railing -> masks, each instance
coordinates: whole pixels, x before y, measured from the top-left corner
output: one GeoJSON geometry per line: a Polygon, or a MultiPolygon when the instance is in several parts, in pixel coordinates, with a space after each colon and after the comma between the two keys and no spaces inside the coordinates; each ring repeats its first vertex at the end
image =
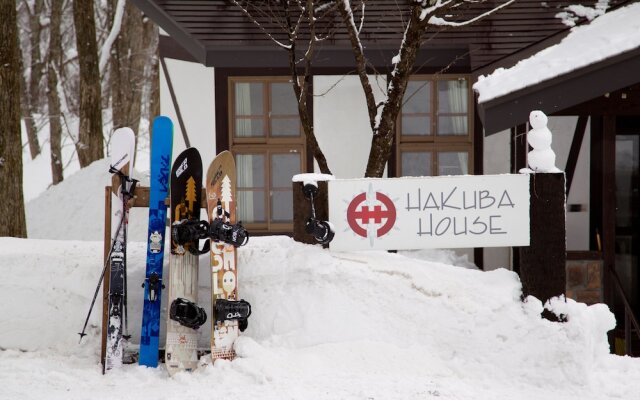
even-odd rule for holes
{"type": "Polygon", "coordinates": [[[613,279],[614,285],[623,302],[625,313],[624,329],[625,339],[625,355],[632,355],[632,348],[631,344],[632,340],[631,328],[632,324],[635,331],[635,336],[640,340],[640,325],[627,298],[618,275],[614,268],[610,264],[607,268],[613,279]]]}

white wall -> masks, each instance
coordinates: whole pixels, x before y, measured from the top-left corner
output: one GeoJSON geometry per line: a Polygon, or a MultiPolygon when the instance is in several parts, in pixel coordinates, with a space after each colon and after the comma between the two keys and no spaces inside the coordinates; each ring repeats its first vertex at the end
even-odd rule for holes
{"type": "MultiPolygon", "coordinates": [[[[567,207],[573,204],[582,205],[582,210],[578,212],[571,212],[567,209],[566,219],[567,227],[567,250],[589,250],[589,209],[590,177],[589,173],[590,167],[590,123],[588,123],[579,156],[567,201],[567,207]]],[[[550,117],[548,127],[553,134],[552,148],[556,154],[556,166],[565,171],[567,161],[578,117],[550,117]]]]}
{"type": "MultiPolygon", "coordinates": [[[[567,199],[567,205],[578,204],[583,206],[582,211],[576,212],[567,212],[566,216],[567,232],[567,250],[589,250],[589,202],[590,184],[589,180],[590,152],[590,125],[587,123],[587,130],[584,136],[570,192],[567,199]]],[[[484,145],[484,174],[495,174],[508,173],[510,169],[510,131],[506,130],[485,138],[484,145]]],[[[548,127],[553,135],[552,148],[556,154],[556,166],[565,171],[567,161],[577,122],[577,117],[549,117],[548,127]]],[[[511,265],[511,255],[510,248],[486,248],[484,258],[485,269],[492,269],[511,265]]]]}
{"type": "MultiPolygon", "coordinates": [[[[505,130],[484,138],[484,147],[483,168],[484,174],[504,174],[510,172],[510,130],[505,130]]],[[[484,270],[490,270],[501,268],[511,268],[511,248],[484,248],[484,270]]]]}
{"type": "MultiPolygon", "coordinates": [[[[197,148],[201,154],[205,171],[208,165],[216,154],[215,131],[215,92],[214,69],[205,67],[200,64],[170,59],[166,59],[166,64],[191,146],[197,148]]],[[[161,67],[160,101],[161,113],[171,118],[174,124],[174,136],[173,159],[186,148],[182,132],[172,100],[164,72],[161,67]]]]}
{"type": "MultiPolygon", "coordinates": [[[[353,178],[360,178],[364,176],[371,145],[372,136],[363,89],[357,76],[314,76],[313,80],[314,96],[314,129],[320,147],[324,154],[333,175],[340,179],[353,178]]],[[[385,78],[380,78],[376,85],[374,76],[370,76],[376,100],[380,101],[383,97],[383,89],[385,85],[385,78]]],[[[315,168],[318,171],[317,164],[315,168]]]]}

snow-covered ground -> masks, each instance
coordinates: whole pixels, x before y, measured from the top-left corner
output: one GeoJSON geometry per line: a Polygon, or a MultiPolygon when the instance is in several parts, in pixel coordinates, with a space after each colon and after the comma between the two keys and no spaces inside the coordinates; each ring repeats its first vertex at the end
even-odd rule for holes
{"type": "MultiPolygon", "coordinates": [[[[0,237],[0,399],[157,399],[217,398],[228,399],[532,399],[592,400],[640,398],[640,360],[609,354],[606,334],[614,325],[613,316],[605,305],[588,306],[570,301],[559,301],[551,307],[569,316],[567,323],[552,323],[539,317],[542,306],[535,298],[520,302],[521,285],[517,275],[504,269],[482,273],[448,251],[428,251],[394,254],[379,252],[333,253],[320,247],[300,244],[286,237],[255,237],[239,251],[240,294],[254,306],[248,328],[237,344],[238,359],[207,364],[194,373],[181,373],[171,379],[163,366],[152,370],[132,364],[103,377],[99,360],[100,304],[93,310],[88,336],[79,345],[77,333],[81,330],[102,268],[103,188],[109,178],[106,159],[67,177],[64,183],[34,197],[27,205],[30,240],[0,237]]],[[[146,211],[138,208],[131,217],[129,264],[129,328],[134,349],[139,338],[145,254],[146,211]]],[[[204,305],[211,294],[207,255],[200,258],[200,301],[204,305]]],[[[210,325],[202,326],[201,347],[207,347],[210,325]]]]}

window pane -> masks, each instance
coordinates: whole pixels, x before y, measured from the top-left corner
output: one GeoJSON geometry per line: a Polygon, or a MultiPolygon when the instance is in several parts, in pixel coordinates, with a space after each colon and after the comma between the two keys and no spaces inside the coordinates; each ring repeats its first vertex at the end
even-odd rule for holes
{"type": "Polygon", "coordinates": [[[438,152],[438,175],[457,175],[468,174],[468,152],[438,152]]]}
{"type": "Polygon", "coordinates": [[[468,134],[468,121],[467,116],[438,116],[438,135],[441,136],[447,135],[464,136],[468,134]]]}
{"type": "Polygon", "coordinates": [[[409,152],[403,151],[401,154],[401,166],[402,176],[432,176],[432,154],[429,152],[409,152]]]}
{"type": "Polygon", "coordinates": [[[300,154],[296,153],[289,153],[287,154],[273,154],[271,157],[272,166],[271,167],[271,184],[273,188],[284,188],[291,189],[292,185],[291,178],[295,175],[300,173],[300,154]]]}
{"type": "Polygon", "coordinates": [[[240,116],[259,115],[264,115],[263,96],[263,83],[256,83],[240,82],[235,84],[235,114],[240,116]]]}
{"type": "Polygon", "coordinates": [[[403,108],[402,106],[403,113],[431,113],[431,81],[409,81],[405,93],[403,101],[403,108]]]}
{"type": "Polygon", "coordinates": [[[238,189],[245,188],[265,188],[264,174],[265,168],[265,156],[261,154],[237,154],[235,160],[236,160],[237,180],[237,185],[238,189]]]}
{"type": "Polygon", "coordinates": [[[274,191],[272,195],[271,210],[272,222],[292,222],[293,218],[293,196],[291,190],[287,190],[285,191],[274,191]]]}
{"type": "Polygon", "coordinates": [[[466,79],[459,79],[457,80],[450,80],[438,81],[438,113],[468,113],[468,85],[466,79]]]}
{"type": "Polygon", "coordinates": [[[300,125],[299,118],[275,118],[271,120],[271,135],[275,137],[295,137],[300,136],[300,125]]]}
{"type": "Polygon", "coordinates": [[[402,120],[402,135],[417,135],[422,136],[431,135],[431,118],[428,116],[407,116],[403,115],[402,120]]]}
{"type": "Polygon", "coordinates": [[[262,222],[266,222],[265,192],[264,190],[252,191],[241,190],[239,189],[237,193],[238,200],[236,205],[237,213],[237,220],[245,223],[262,222]]]}
{"type": "Polygon", "coordinates": [[[265,137],[264,128],[264,121],[261,119],[256,119],[238,118],[237,120],[236,118],[235,137],[265,137]]]}
{"type": "Polygon", "coordinates": [[[292,83],[286,82],[280,83],[271,83],[271,112],[275,115],[298,115],[297,100],[293,90],[292,83]]]}

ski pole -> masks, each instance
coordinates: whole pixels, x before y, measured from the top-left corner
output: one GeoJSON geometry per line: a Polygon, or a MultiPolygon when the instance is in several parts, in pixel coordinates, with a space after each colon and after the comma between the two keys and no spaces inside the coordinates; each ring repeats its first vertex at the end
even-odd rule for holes
{"type": "Polygon", "coordinates": [[[125,214],[123,211],[123,215],[121,219],[115,234],[109,251],[107,255],[103,269],[91,303],[89,311],[87,316],[81,333],[79,333],[80,337],[79,343],[81,343],[83,337],[86,336],[85,330],[87,325],[101,285],[105,275],[108,264],[109,265],[111,253],[112,253],[117,238],[123,225],[125,214]]]}

